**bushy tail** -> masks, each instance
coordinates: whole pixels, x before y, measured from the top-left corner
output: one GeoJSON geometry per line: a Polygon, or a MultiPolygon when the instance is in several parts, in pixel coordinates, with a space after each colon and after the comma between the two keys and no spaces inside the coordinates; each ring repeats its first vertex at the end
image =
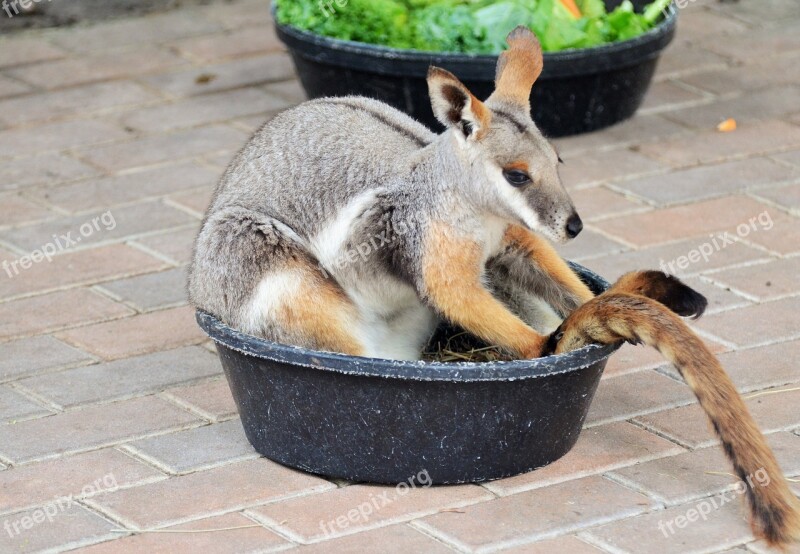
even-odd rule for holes
{"type": "Polygon", "coordinates": [[[606,292],[583,305],[570,315],[553,335],[556,353],[568,351],[590,343],[608,344],[623,341],[646,344],[655,348],[678,369],[706,413],[737,475],[745,483],[753,531],[772,546],[783,547],[794,541],[800,541],[800,502],[791,490],[781,471],[773,454],[732,382],[714,355],[703,342],[670,308],[684,315],[696,315],[704,309],[705,302],[699,302],[697,293],[676,279],[657,272],[627,274],[606,292]],[[763,476],[765,471],[769,479],[761,477],[754,483],[754,476],[763,476]]]}

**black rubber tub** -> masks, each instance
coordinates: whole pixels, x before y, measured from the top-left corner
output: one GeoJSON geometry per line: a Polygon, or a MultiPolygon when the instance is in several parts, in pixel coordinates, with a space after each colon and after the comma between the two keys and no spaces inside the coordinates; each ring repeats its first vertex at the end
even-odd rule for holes
{"type": "MultiPolygon", "coordinates": [[[[290,52],[304,89],[311,98],[330,96],[361,95],[379,99],[410,115],[435,130],[443,129],[432,114],[425,77],[430,64],[442,67],[457,75],[478,98],[485,99],[493,90],[497,56],[435,53],[396,49],[330,38],[276,23],[277,33],[290,52]]],[[[642,35],[627,41],[586,49],[545,53],[544,69],[531,94],[532,118],[547,136],[558,137],[594,131],[614,124],[632,116],[640,106],[653,76],[660,53],[671,41],[675,32],[677,11],[673,5],[659,25],[642,35]]],[[[651,0],[631,0],[638,11],[651,0]]],[[[608,8],[616,7],[621,0],[606,0],[608,8]]]]}
{"type": "MultiPolygon", "coordinates": [[[[237,332],[206,313],[197,312],[198,323],[215,342],[248,439],[257,451],[276,462],[320,475],[363,482],[400,484],[425,471],[434,484],[477,482],[519,474],[549,464],[567,453],[575,444],[607,359],[616,348],[591,346],[570,353],[538,359],[489,363],[438,363],[393,361],[319,352],[273,343],[237,332]]],[[[600,277],[578,266],[573,266],[597,293],[608,285],[600,277]]]]}

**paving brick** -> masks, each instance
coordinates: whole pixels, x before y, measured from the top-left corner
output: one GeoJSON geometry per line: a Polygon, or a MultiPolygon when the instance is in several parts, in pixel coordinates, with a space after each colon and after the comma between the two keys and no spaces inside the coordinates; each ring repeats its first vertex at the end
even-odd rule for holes
{"type": "MultiPolygon", "coordinates": [[[[690,204],[660,209],[641,214],[626,215],[592,224],[607,233],[639,246],[644,246],[662,243],[678,239],[703,236],[704,242],[710,233],[728,232],[732,237],[737,237],[737,226],[741,224],[747,225],[750,218],[756,218],[765,211],[770,212],[768,207],[749,198],[741,196],[732,196],[690,204]]],[[[754,232],[747,238],[754,238],[758,233],[754,232]]],[[[779,219],[778,214],[774,214],[771,219],[779,219]]]]}
{"type": "MultiPolygon", "coordinates": [[[[9,74],[19,79],[45,89],[50,89],[73,86],[81,84],[127,77],[131,74],[131,68],[135,66],[137,74],[144,74],[185,65],[187,61],[163,49],[143,44],[132,50],[104,52],[97,54],[76,56],[57,61],[22,67],[9,71],[9,74]]],[[[85,29],[89,34],[92,30],[85,29]]]]}
{"type": "MultiPolygon", "coordinates": [[[[221,151],[231,151],[240,148],[244,143],[247,137],[244,133],[228,127],[220,126],[209,126],[163,135],[155,135],[128,142],[87,149],[82,152],[83,157],[96,165],[109,170],[118,170],[189,158],[203,154],[221,151]]],[[[0,144],[2,144],[2,134],[0,134],[0,144]]]]}
{"type": "Polygon", "coordinates": [[[277,112],[270,112],[270,113],[251,116],[247,116],[235,119],[231,123],[237,127],[247,131],[248,133],[253,134],[256,132],[268,122],[271,121],[277,112]]]}
{"type": "Polygon", "coordinates": [[[301,542],[313,541],[355,533],[368,529],[414,519],[446,509],[460,508],[494,498],[489,492],[475,485],[464,485],[441,487],[409,487],[405,489],[379,485],[353,485],[332,490],[316,495],[292,499],[276,504],[271,504],[251,510],[257,517],[279,526],[282,531],[295,540],[301,542]]]}
{"type": "Polygon", "coordinates": [[[115,47],[129,46],[138,48],[215,32],[221,30],[220,24],[210,21],[197,12],[190,10],[182,10],[159,14],[152,14],[147,17],[123,19],[93,26],[76,33],[66,29],[60,33],[56,32],[52,33],[52,41],[62,48],[80,53],[89,53],[108,50],[115,47]]]}
{"type": "Polygon", "coordinates": [[[0,472],[0,484],[4,494],[0,499],[0,514],[35,507],[59,497],[71,495],[77,498],[93,494],[105,489],[130,486],[163,479],[164,474],[113,448],[104,449],[16,467],[6,472],[0,472]]]}
{"type": "Polygon", "coordinates": [[[620,252],[629,248],[620,242],[615,241],[590,229],[586,229],[575,239],[564,245],[556,245],[557,250],[565,259],[572,260],[580,260],[604,256],[614,253],[620,252]]]}
{"type": "Polygon", "coordinates": [[[65,508],[52,517],[52,521],[48,520],[44,511],[40,508],[17,514],[8,518],[13,533],[3,532],[0,536],[0,552],[49,552],[60,551],[105,540],[118,536],[114,531],[118,526],[77,504],[67,507],[64,503],[65,508]],[[18,529],[19,533],[14,532],[18,529]]]}
{"type": "Polygon", "coordinates": [[[159,201],[150,200],[102,211],[97,210],[80,215],[66,216],[50,220],[35,226],[13,229],[0,232],[0,238],[25,250],[31,251],[54,242],[53,235],[59,236],[62,249],[83,247],[102,242],[118,241],[130,236],[178,227],[195,222],[193,217],[178,210],[164,205],[159,201]],[[65,238],[68,233],[71,240],[65,238]]]}
{"type": "Polygon", "coordinates": [[[711,104],[687,108],[669,112],[664,116],[689,127],[702,128],[712,128],[729,117],[733,117],[741,124],[780,117],[797,111],[797,107],[800,102],[800,88],[788,86],[744,94],[735,98],[719,100],[711,104]]]}
{"type": "Polygon", "coordinates": [[[0,227],[11,226],[20,224],[33,222],[53,216],[53,212],[16,194],[10,193],[8,194],[0,194],[0,227]]]}
{"type": "Polygon", "coordinates": [[[763,61],[784,56],[800,51],[800,39],[794,26],[785,26],[774,28],[753,30],[744,35],[720,37],[716,40],[707,42],[704,47],[720,55],[744,63],[759,63],[763,61]]]}
{"type": "Polygon", "coordinates": [[[178,349],[66,370],[59,373],[27,378],[17,382],[21,387],[49,400],[63,408],[91,402],[107,401],[159,391],[169,386],[182,384],[218,374],[222,371],[217,357],[200,347],[186,347],[178,349]]]}
{"type": "Polygon", "coordinates": [[[50,203],[67,211],[76,212],[99,209],[165,195],[188,189],[215,184],[219,177],[217,172],[192,162],[187,162],[174,165],[154,168],[116,176],[53,187],[43,188],[28,191],[27,195],[50,203]]]}
{"type": "Polygon", "coordinates": [[[381,528],[301,547],[298,551],[304,554],[326,554],[333,552],[340,554],[360,554],[375,549],[376,545],[380,545],[380,552],[387,554],[405,554],[411,552],[421,552],[435,554],[445,554],[454,552],[450,548],[407,525],[401,524],[381,528]]]}
{"type": "Polygon", "coordinates": [[[5,343],[2,346],[3,355],[0,359],[0,381],[10,380],[38,373],[87,363],[93,360],[92,356],[88,354],[63,343],[50,336],[38,336],[5,343]]]}
{"type": "Polygon", "coordinates": [[[685,16],[681,18],[680,26],[677,30],[676,38],[679,40],[685,38],[690,41],[699,38],[714,37],[718,35],[728,35],[748,32],[748,26],[732,17],[727,13],[716,13],[711,11],[695,10],[688,13],[684,12],[685,16]]]}
{"type": "Polygon", "coordinates": [[[772,158],[792,165],[800,168],[800,150],[792,150],[786,152],[774,155],[772,158]]]}
{"type": "MultiPolygon", "coordinates": [[[[739,479],[733,476],[731,466],[721,447],[714,446],[659,459],[612,471],[611,476],[625,485],[645,493],[668,506],[683,504],[701,498],[734,490],[739,479]]],[[[800,437],[787,433],[779,433],[766,437],[783,471],[790,475],[800,473],[800,437]]],[[[752,475],[755,486],[769,486],[765,476],[752,475]]]]}
{"type": "Polygon", "coordinates": [[[202,342],[207,337],[197,325],[194,318],[194,309],[188,306],[157,311],[96,325],[87,326],[65,332],[59,335],[60,339],[108,360],[112,360],[149,352],[159,351],[202,342]]]}
{"type": "Polygon", "coordinates": [[[149,77],[145,79],[149,84],[163,91],[176,96],[188,96],[225,90],[264,83],[280,81],[292,78],[294,74],[294,69],[288,55],[284,53],[273,53],[260,56],[247,58],[225,63],[205,65],[182,71],[177,71],[149,77]]]}
{"type": "Polygon", "coordinates": [[[632,516],[646,511],[652,504],[646,497],[600,477],[593,476],[506,497],[496,500],[462,508],[460,513],[440,513],[423,519],[418,525],[464,550],[485,548],[491,545],[493,549],[551,537],[605,522],[632,516]]]}
{"type": "Polygon", "coordinates": [[[788,258],[771,261],[763,264],[759,264],[716,272],[710,278],[717,282],[743,292],[759,300],[771,300],[790,295],[800,294],[800,258],[788,258]]]}
{"type": "Polygon", "coordinates": [[[715,497],[690,504],[671,508],[608,524],[588,531],[583,534],[586,538],[610,551],[637,554],[649,554],[655,552],[666,554],[680,554],[706,552],[713,552],[752,541],[752,535],[746,522],[743,517],[744,511],[740,501],[730,501],[728,493],[725,498],[715,497]],[[699,508],[709,512],[706,519],[700,519],[698,514],[690,516],[697,521],[690,522],[686,519],[688,510],[694,509],[696,513],[699,508]],[[682,527],[678,528],[677,523],[681,523],[682,527]]]}
{"type": "Polygon", "coordinates": [[[132,310],[85,289],[70,291],[62,291],[35,297],[0,303],[0,340],[21,337],[25,335],[43,333],[71,326],[102,321],[130,314],[132,310]]]}
{"type": "Polygon", "coordinates": [[[43,407],[22,395],[18,392],[6,386],[0,386],[0,423],[49,414],[51,411],[43,407]]]}
{"type": "Polygon", "coordinates": [[[562,458],[549,465],[534,471],[520,475],[487,483],[484,487],[502,496],[514,494],[528,490],[605,472],[618,468],[684,452],[682,448],[666,440],[626,422],[616,422],[583,430],[574,448],[562,458]]]}
{"type": "Polygon", "coordinates": [[[101,288],[117,298],[133,306],[140,311],[146,311],[183,304],[187,303],[186,292],[186,283],[187,277],[185,268],[178,268],[104,283],[101,288]]]}
{"type": "Polygon", "coordinates": [[[189,262],[191,258],[194,243],[199,230],[198,228],[189,228],[154,235],[137,239],[136,243],[140,244],[149,250],[156,252],[174,261],[175,263],[184,264],[189,262]]]}
{"type": "Polygon", "coordinates": [[[763,199],[767,201],[781,206],[789,210],[796,216],[800,215],[800,184],[793,184],[791,185],[770,187],[754,191],[750,194],[759,199],[763,199]]]}
{"type": "Polygon", "coordinates": [[[721,133],[715,130],[704,131],[691,136],[676,138],[644,144],[638,149],[642,153],[676,167],[682,167],[704,163],[711,163],[733,158],[782,151],[800,144],[800,128],[781,121],[767,121],[738,126],[740,127],[733,133],[721,133]]]}
{"type": "Polygon", "coordinates": [[[232,160],[232,154],[224,152],[223,153],[211,154],[206,155],[202,157],[203,161],[208,164],[216,167],[222,169],[224,169],[228,167],[232,160]]]}
{"type": "Polygon", "coordinates": [[[172,103],[137,110],[121,119],[124,124],[135,129],[150,132],[160,132],[224,121],[248,115],[258,114],[285,109],[292,104],[278,96],[253,88],[246,88],[237,90],[204,95],[172,103]]]}
{"type": "Polygon", "coordinates": [[[10,97],[26,93],[32,90],[31,86],[16,80],[0,75],[0,98],[10,97]]]}
{"type": "MultiPolygon", "coordinates": [[[[800,355],[800,341],[789,341],[775,344],[770,346],[759,347],[719,354],[719,359],[723,367],[736,385],[740,392],[747,392],[799,382],[795,361],[800,355]]],[[[671,366],[663,366],[660,370],[671,374],[677,377],[677,371],[671,366]]],[[[749,325],[753,323],[747,314],[742,314],[742,321],[749,325]]]]}
{"type": "Polygon", "coordinates": [[[665,166],[651,159],[626,149],[616,149],[602,152],[584,152],[579,155],[575,154],[565,154],[564,163],[559,170],[562,180],[567,187],[576,187],[615,179],[627,176],[651,173],[657,171],[665,166]]]}
{"type": "Polygon", "coordinates": [[[681,81],[701,89],[717,94],[727,95],[734,91],[754,91],[776,86],[796,84],[800,78],[800,68],[790,60],[784,59],[777,60],[764,60],[755,65],[739,66],[700,73],[682,78],[681,81]]]}
{"type": "Polygon", "coordinates": [[[665,365],[665,360],[658,351],[652,348],[641,345],[634,346],[626,343],[609,358],[602,377],[604,379],[635,372],[644,369],[650,369],[665,365]]]}
{"type": "Polygon", "coordinates": [[[261,9],[264,6],[256,0],[242,0],[240,6],[247,9],[232,10],[227,6],[223,4],[211,4],[202,8],[204,17],[212,21],[217,22],[227,29],[239,29],[250,26],[271,26],[273,22],[270,11],[261,9]]]}
{"type": "Polygon", "coordinates": [[[193,415],[153,396],[89,407],[10,425],[0,426],[0,454],[13,461],[19,463],[47,457],[51,458],[64,453],[85,451],[161,432],[184,427],[196,421],[193,415]],[[35,442],[29,439],[36,436],[35,442]]]}
{"type": "Polygon", "coordinates": [[[728,62],[724,57],[709,51],[697,45],[676,42],[667,49],[659,60],[655,77],[656,82],[668,79],[681,77],[695,73],[727,67],[728,62]]]}
{"type": "Polygon", "coordinates": [[[0,190],[13,190],[40,184],[51,184],[83,178],[92,177],[98,174],[97,170],[73,158],[59,154],[45,154],[45,155],[15,160],[6,161],[0,164],[0,190]]]}
{"type": "Polygon", "coordinates": [[[182,192],[169,196],[170,203],[177,205],[196,214],[200,217],[204,215],[212,200],[214,189],[207,187],[182,192]]]}
{"type": "Polygon", "coordinates": [[[23,35],[19,35],[12,38],[4,38],[0,43],[0,67],[7,67],[44,61],[62,57],[64,52],[44,39],[29,37],[23,35]]]}
{"type": "Polygon", "coordinates": [[[237,418],[223,422],[160,436],[148,438],[131,443],[130,446],[138,453],[169,469],[173,473],[186,473],[221,464],[242,460],[259,456],[247,440],[240,420],[237,418]]]}
{"type": "Polygon", "coordinates": [[[683,277],[734,265],[772,259],[768,254],[740,242],[724,245],[705,258],[700,258],[695,262],[689,262],[688,255],[704,242],[695,238],[640,249],[609,254],[587,260],[584,264],[612,282],[625,273],[636,270],[647,269],[662,269],[662,261],[667,271],[683,277]],[[687,263],[679,265],[678,260],[685,256],[687,263]],[[668,268],[671,262],[672,268],[668,268]]]}
{"type": "Polygon", "coordinates": [[[615,215],[645,211],[651,209],[647,205],[601,186],[574,191],[570,194],[578,212],[585,221],[591,221],[615,215]]]}
{"type": "Polygon", "coordinates": [[[800,310],[800,298],[796,297],[783,300],[749,306],[708,316],[700,320],[697,325],[701,329],[741,347],[745,347],[794,338],[800,337],[800,330],[796,326],[798,310],[800,310]]]}
{"type": "Polygon", "coordinates": [[[172,478],[168,480],[105,494],[92,498],[89,503],[119,516],[141,528],[162,527],[171,523],[206,517],[267,502],[273,502],[302,494],[318,493],[336,487],[320,478],[289,469],[263,458],[258,458],[172,478]]]}
{"type": "Polygon", "coordinates": [[[52,257],[52,261],[45,260],[26,269],[16,265],[12,267],[13,278],[8,277],[8,272],[4,272],[0,277],[0,299],[27,294],[48,292],[56,289],[89,284],[111,279],[160,269],[166,266],[164,262],[129,246],[119,244],[72,252],[68,252],[52,257]],[[14,268],[18,269],[19,273],[13,273],[14,268]]]}
{"type": "Polygon", "coordinates": [[[285,99],[293,104],[298,104],[309,99],[299,80],[295,79],[292,80],[283,81],[267,84],[262,86],[263,90],[269,92],[285,99]]]}
{"type": "Polygon", "coordinates": [[[770,217],[773,221],[773,225],[767,232],[767,227],[762,227],[765,232],[752,232],[747,235],[746,240],[760,246],[783,255],[790,255],[800,253],[800,219],[784,215],[775,209],[766,209],[770,217]]]}
{"type": "Polygon", "coordinates": [[[526,544],[502,550],[503,554],[551,554],[555,553],[576,554],[598,554],[605,552],[585,542],[574,536],[570,535],[526,544]]]}
{"type": "MultiPolygon", "coordinates": [[[[647,415],[636,418],[637,422],[691,448],[710,446],[719,442],[711,429],[703,410],[696,404],[690,405],[647,415]]],[[[787,387],[783,387],[745,394],[745,400],[752,415],[761,430],[766,433],[800,427],[800,415],[796,408],[800,399],[800,391],[792,390],[798,386],[794,384],[787,387]]]]}
{"type": "Polygon", "coordinates": [[[172,45],[181,53],[201,63],[215,62],[231,58],[235,58],[284,49],[271,26],[258,26],[238,29],[228,33],[205,36],[182,40],[172,45]]]}
{"type": "Polygon", "coordinates": [[[99,144],[105,142],[126,138],[126,133],[121,129],[111,124],[96,120],[77,120],[75,121],[60,122],[19,129],[0,131],[0,156],[20,156],[78,147],[79,146],[99,144]]]}
{"type": "Polygon", "coordinates": [[[657,113],[667,111],[671,111],[684,106],[694,106],[708,103],[709,97],[688,88],[675,81],[661,81],[652,84],[648,90],[647,94],[641,107],[642,113],[647,114],[657,113]]]}
{"type": "Polygon", "coordinates": [[[561,155],[573,155],[588,150],[600,150],[623,146],[636,145],[655,140],[663,140],[668,137],[690,133],[687,129],[658,115],[643,115],[639,112],[631,118],[613,126],[596,132],[555,139],[552,142],[561,155]]]}
{"type": "Polygon", "coordinates": [[[730,15],[754,24],[765,26],[770,23],[784,24],[788,21],[799,18],[797,7],[791,0],[754,0],[751,5],[747,5],[743,6],[737,5],[726,7],[724,11],[730,15]]]}
{"type": "Polygon", "coordinates": [[[132,554],[144,552],[155,554],[194,554],[198,552],[212,552],[216,554],[240,554],[277,551],[289,546],[288,542],[269,530],[260,526],[241,514],[233,513],[220,516],[212,517],[189,523],[172,526],[167,529],[175,533],[148,533],[129,536],[112,540],[81,549],[80,554],[132,554]],[[192,532],[190,531],[215,530],[210,532],[192,532]],[[221,531],[217,529],[239,528],[221,531]]]}
{"type": "Polygon", "coordinates": [[[636,416],[690,403],[694,401],[694,397],[689,387],[652,370],[643,370],[631,374],[602,380],[599,386],[587,416],[586,424],[593,426],[603,423],[628,419],[636,416]]]}
{"type": "MultiPolygon", "coordinates": [[[[774,554],[776,550],[767,546],[765,541],[760,540],[749,543],[747,546],[749,550],[746,551],[746,554],[753,552],[757,554],[774,554]]],[[[791,545],[785,550],[785,554],[800,554],[800,546],[796,544],[791,545]]]]}
{"type": "Polygon", "coordinates": [[[234,416],[238,411],[227,381],[223,379],[215,381],[171,389],[165,396],[174,398],[181,404],[201,413],[210,419],[217,420],[234,416]]]}
{"type": "Polygon", "coordinates": [[[758,187],[795,181],[800,177],[800,168],[790,168],[765,158],[755,158],[681,170],[671,173],[658,175],[612,184],[616,188],[628,191],[648,200],[664,205],[700,200],[742,191],[758,187]]]}
{"type": "Polygon", "coordinates": [[[705,280],[698,277],[691,277],[683,280],[686,284],[703,295],[709,301],[704,315],[708,315],[720,312],[725,310],[747,306],[753,303],[751,301],[730,290],[727,286],[709,283],[705,280]]]}
{"type": "Polygon", "coordinates": [[[126,106],[133,106],[153,101],[159,98],[140,85],[124,81],[118,81],[45,93],[35,94],[0,102],[0,122],[10,126],[52,119],[59,119],[69,116],[109,110],[126,106]]]}

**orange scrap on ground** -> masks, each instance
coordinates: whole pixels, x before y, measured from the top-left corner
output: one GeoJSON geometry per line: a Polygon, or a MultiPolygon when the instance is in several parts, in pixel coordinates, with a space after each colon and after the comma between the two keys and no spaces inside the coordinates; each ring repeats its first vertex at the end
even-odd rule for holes
{"type": "Polygon", "coordinates": [[[717,125],[717,130],[721,132],[730,132],[736,130],[737,126],[736,120],[732,118],[729,118],[717,125]]]}

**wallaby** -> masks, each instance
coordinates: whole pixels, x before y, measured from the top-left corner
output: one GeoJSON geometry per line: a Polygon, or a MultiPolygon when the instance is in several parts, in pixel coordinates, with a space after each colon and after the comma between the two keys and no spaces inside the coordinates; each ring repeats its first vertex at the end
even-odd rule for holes
{"type": "Polygon", "coordinates": [[[655,348],[676,367],[696,396],[700,405],[707,415],[737,475],[745,485],[754,533],[772,546],[785,547],[800,539],[800,502],[790,488],[773,454],[732,382],[714,355],[678,315],[699,317],[706,306],[706,299],[676,279],[658,271],[627,273],[605,292],[584,304],[569,315],[551,335],[542,354],[562,353],[591,344],[610,344],[619,342],[642,343],[655,348]],[[752,477],[765,470],[770,479],[765,484],[754,484],[752,477]]]}
{"type": "Polygon", "coordinates": [[[233,161],[218,186],[196,242],[189,283],[191,303],[241,331],[281,343],[354,355],[396,359],[417,359],[441,317],[522,358],[539,357],[548,334],[565,316],[594,295],[540,234],[560,243],[578,235],[583,225],[558,176],[559,156],[530,119],[529,95],[543,65],[541,46],[531,31],[520,26],[508,35],[509,48],[498,57],[495,90],[484,104],[451,73],[432,66],[427,77],[433,113],[448,129],[438,136],[403,113],[377,101],[356,97],[315,99],[281,113],[259,130],[233,161]],[[493,293],[514,284],[533,291],[526,303],[527,324],[493,293]],[[509,282],[491,286],[492,277],[500,276],[509,282]]]}

